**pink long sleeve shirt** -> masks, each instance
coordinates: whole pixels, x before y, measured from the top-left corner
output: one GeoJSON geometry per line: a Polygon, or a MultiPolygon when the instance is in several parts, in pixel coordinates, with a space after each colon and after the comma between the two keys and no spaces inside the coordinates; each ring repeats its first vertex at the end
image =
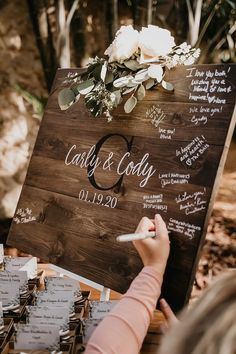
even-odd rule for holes
{"type": "Polygon", "coordinates": [[[162,277],[152,266],[146,266],[133,281],[128,291],[124,294],[119,302],[107,316],[103,320],[96,329],[92,335],[87,345],[85,354],[138,354],[141,348],[144,338],[146,334],[158,299],[160,295],[162,281],[162,277]]]}

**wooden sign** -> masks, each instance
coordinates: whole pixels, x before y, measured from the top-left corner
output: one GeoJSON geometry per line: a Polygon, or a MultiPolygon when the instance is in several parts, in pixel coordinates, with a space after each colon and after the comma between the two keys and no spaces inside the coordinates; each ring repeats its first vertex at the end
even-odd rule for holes
{"type": "Polygon", "coordinates": [[[226,154],[234,127],[235,118],[233,114],[235,99],[236,65],[196,65],[172,70],[166,79],[174,85],[174,92],[168,92],[159,88],[148,91],[144,100],[138,103],[131,115],[124,114],[123,105],[119,105],[115,112],[113,121],[108,123],[105,118],[93,118],[86,108],[82,99],[65,111],[60,110],[57,100],[58,93],[65,85],[64,81],[68,73],[78,73],[79,69],[68,70],[62,69],[58,71],[42,122],[25,182],[8,239],[8,243],[33,255],[55,264],[119,292],[125,292],[142,266],[140,259],[131,243],[119,244],[116,240],[117,235],[133,232],[142,216],[153,218],[155,213],[161,214],[169,229],[171,242],[171,252],[164,280],[163,294],[174,310],[179,310],[188,300],[201,247],[203,243],[218,179],[217,174],[222,171],[226,154]]]}

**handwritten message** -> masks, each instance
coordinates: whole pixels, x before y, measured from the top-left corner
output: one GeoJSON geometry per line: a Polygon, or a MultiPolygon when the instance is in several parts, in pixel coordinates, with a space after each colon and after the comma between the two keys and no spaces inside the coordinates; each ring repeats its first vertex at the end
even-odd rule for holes
{"type": "Polygon", "coordinates": [[[159,130],[159,137],[160,139],[171,140],[173,135],[174,135],[176,130],[175,128],[171,129],[167,129],[159,127],[158,132],[159,130]]]}
{"type": "Polygon", "coordinates": [[[189,113],[191,113],[192,114],[191,121],[195,126],[202,125],[200,124],[205,125],[208,121],[210,119],[218,113],[218,114],[223,112],[223,106],[217,107],[206,106],[202,106],[198,107],[199,106],[192,106],[194,107],[189,107],[189,113]]]}
{"type": "Polygon", "coordinates": [[[159,125],[164,120],[166,116],[164,112],[160,106],[158,105],[153,105],[152,107],[147,109],[146,114],[146,118],[151,119],[151,123],[157,128],[159,125]]]}
{"type": "Polygon", "coordinates": [[[200,135],[202,136],[196,137],[189,143],[185,146],[180,148],[180,150],[176,148],[176,157],[178,157],[180,161],[180,162],[184,162],[189,167],[193,166],[196,161],[208,150],[209,146],[209,145],[206,141],[204,135],[200,135]]]}
{"type": "Polygon", "coordinates": [[[183,210],[186,215],[193,214],[205,210],[207,202],[205,198],[206,198],[206,190],[205,188],[201,191],[196,191],[192,193],[190,193],[184,192],[179,194],[175,199],[176,203],[179,205],[179,210],[181,211],[183,210]]]}
{"type": "Polygon", "coordinates": [[[190,100],[196,102],[201,101],[205,101],[211,104],[223,105],[226,104],[226,100],[225,95],[232,92],[232,85],[227,81],[227,76],[231,69],[230,65],[227,70],[223,69],[221,70],[218,68],[206,70],[200,70],[195,67],[187,69],[187,78],[191,78],[189,97],[190,100]]]}
{"type": "Polygon", "coordinates": [[[190,240],[194,238],[195,236],[196,231],[200,232],[201,231],[201,227],[197,225],[192,224],[187,222],[178,220],[171,218],[170,218],[168,223],[167,225],[167,229],[170,231],[179,232],[177,233],[182,234],[185,236],[190,240]]]}
{"type": "Polygon", "coordinates": [[[180,185],[187,184],[189,183],[190,175],[190,174],[173,173],[169,172],[167,173],[160,173],[158,176],[161,182],[161,187],[164,188],[169,185],[180,185]]]}
{"type": "Polygon", "coordinates": [[[168,208],[166,204],[163,204],[163,194],[153,194],[151,195],[144,195],[143,198],[143,208],[146,209],[153,209],[157,211],[161,211],[166,212],[168,208]]]}

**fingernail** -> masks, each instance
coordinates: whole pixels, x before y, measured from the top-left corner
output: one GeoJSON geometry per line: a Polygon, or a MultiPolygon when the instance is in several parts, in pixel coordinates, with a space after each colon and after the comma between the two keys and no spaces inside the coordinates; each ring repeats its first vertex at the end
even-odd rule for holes
{"type": "Polygon", "coordinates": [[[163,297],[161,300],[160,298],[160,303],[165,306],[168,306],[167,302],[163,297]]]}

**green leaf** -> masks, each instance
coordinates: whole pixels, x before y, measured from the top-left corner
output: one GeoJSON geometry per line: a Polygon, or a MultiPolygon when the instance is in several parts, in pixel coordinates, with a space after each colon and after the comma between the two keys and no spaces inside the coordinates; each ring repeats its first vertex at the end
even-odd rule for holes
{"type": "Polygon", "coordinates": [[[131,77],[128,82],[126,86],[129,87],[137,87],[140,83],[140,82],[135,80],[135,79],[131,77]]]}
{"type": "Polygon", "coordinates": [[[107,61],[105,61],[101,69],[101,71],[100,76],[103,82],[105,82],[106,75],[107,71],[107,63],[108,65],[107,61]]]}
{"type": "Polygon", "coordinates": [[[130,78],[129,76],[125,76],[120,78],[119,78],[114,81],[113,84],[114,87],[119,88],[127,86],[128,82],[129,83],[130,78]]]}
{"type": "Polygon", "coordinates": [[[103,64],[100,64],[95,67],[95,68],[92,72],[92,74],[97,81],[100,81],[101,77],[101,72],[103,64]]]}
{"type": "Polygon", "coordinates": [[[111,95],[111,100],[115,103],[115,107],[118,107],[116,106],[120,103],[121,99],[121,91],[119,90],[115,90],[117,91],[113,91],[111,95]]]}
{"type": "Polygon", "coordinates": [[[106,75],[105,82],[106,85],[112,82],[113,82],[114,78],[114,76],[112,72],[108,71],[107,71],[106,75]]]}
{"type": "Polygon", "coordinates": [[[77,91],[81,94],[84,95],[89,94],[87,93],[91,92],[95,85],[94,82],[94,80],[92,79],[85,81],[76,86],[77,91]]]}
{"type": "Polygon", "coordinates": [[[133,60],[128,60],[124,62],[124,65],[129,69],[133,71],[137,71],[139,69],[143,67],[143,66],[139,64],[137,60],[131,59],[133,60]]]}
{"type": "Polygon", "coordinates": [[[146,86],[146,90],[148,90],[155,85],[155,80],[151,78],[148,80],[147,79],[146,86]]]}
{"type": "Polygon", "coordinates": [[[65,88],[61,90],[58,95],[58,103],[60,107],[61,110],[65,110],[69,108],[73,103],[75,99],[75,95],[72,89],[68,88],[65,88]]]}
{"type": "Polygon", "coordinates": [[[170,83],[163,80],[162,80],[161,84],[164,89],[168,91],[173,91],[174,90],[174,86],[170,83]]]}
{"type": "Polygon", "coordinates": [[[148,73],[148,69],[143,69],[139,71],[138,71],[135,76],[135,80],[139,82],[140,83],[147,80],[149,77],[148,73]]]}
{"type": "Polygon", "coordinates": [[[124,109],[126,113],[131,113],[135,106],[136,106],[137,102],[137,98],[133,96],[131,96],[126,102],[124,106],[124,109]]]}
{"type": "Polygon", "coordinates": [[[136,88],[136,86],[134,87],[129,88],[124,91],[123,90],[123,95],[127,94],[135,90],[136,88]]]}
{"type": "Polygon", "coordinates": [[[102,103],[98,103],[94,97],[89,95],[85,96],[85,102],[86,106],[91,113],[94,117],[97,117],[102,114],[102,103]]]}
{"type": "Polygon", "coordinates": [[[143,100],[144,96],[145,98],[146,92],[144,86],[141,84],[138,89],[137,92],[137,99],[139,100],[143,100]]]}

